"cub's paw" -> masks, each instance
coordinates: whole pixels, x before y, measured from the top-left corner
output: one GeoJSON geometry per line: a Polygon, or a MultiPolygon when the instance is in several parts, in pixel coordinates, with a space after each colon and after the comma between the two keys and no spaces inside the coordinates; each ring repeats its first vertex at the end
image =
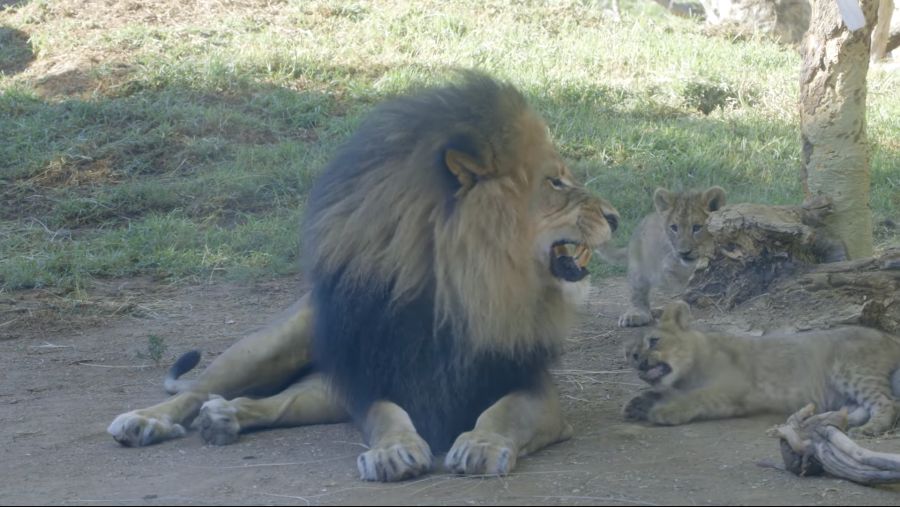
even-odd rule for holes
{"type": "Polygon", "coordinates": [[[413,432],[405,432],[383,438],[379,445],[362,454],[358,458],[357,463],[361,479],[367,481],[395,482],[416,477],[428,472],[432,466],[432,454],[429,446],[419,435],[413,432]]]}
{"type": "Polygon", "coordinates": [[[658,403],[647,410],[647,420],[654,424],[669,426],[684,424],[690,422],[693,418],[691,414],[684,407],[674,403],[658,403]]]}
{"type": "Polygon", "coordinates": [[[648,325],[652,320],[652,316],[649,311],[631,308],[620,316],[618,323],[619,327],[638,327],[648,325]]]}
{"type": "Polygon", "coordinates": [[[209,400],[203,404],[199,414],[192,423],[192,428],[197,429],[205,442],[211,445],[227,445],[237,442],[240,430],[240,426],[237,420],[237,409],[232,403],[217,395],[211,395],[209,400]]]}
{"type": "Polygon", "coordinates": [[[473,475],[487,475],[506,476],[514,469],[517,459],[517,449],[512,440],[496,433],[484,432],[475,430],[461,434],[457,439],[445,459],[445,464],[449,471],[460,474],[473,475]]]}
{"type": "Polygon", "coordinates": [[[167,416],[157,417],[153,415],[139,410],[118,415],[106,430],[120,444],[127,447],[145,446],[171,439],[182,437],[186,434],[184,427],[179,424],[172,423],[167,416]]]}
{"type": "Polygon", "coordinates": [[[650,409],[661,399],[661,395],[652,391],[648,391],[634,397],[628,402],[623,410],[623,414],[626,420],[637,421],[647,421],[650,409]]]}

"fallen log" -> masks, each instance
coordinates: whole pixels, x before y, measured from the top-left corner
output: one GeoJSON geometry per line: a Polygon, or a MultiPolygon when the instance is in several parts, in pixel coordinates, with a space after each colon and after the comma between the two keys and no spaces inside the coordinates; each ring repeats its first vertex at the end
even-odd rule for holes
{"type": "Polygon", "coordinates": [[[874,257],[847,261],[843,244],[827,236],[821,226],[822,219],[831,212],[830,202],[820,199],[801,206],[771,206],[756,204],[737,204],[724,207],[710,216],[707,226],[714,243],[704,255],[685,292],[684,299],[694,307],[712,307],[726,311],[756,303],[758,311],[772,311],[796,322],[798,329],[820,328],[843,324],[856,324],[878,328],[893,334],[900,334],[900,248],[887,249],[874,257]]]}
{"type": "Polygon", "coordinates": [[[814,404],[809,404],[788,418],[786,424],[777,426],[769,430],[768,435],[779,439],[782,457],[786,469],[799,476],[813,476],[826,474],[865,485],[873,485],[900,482],[900,455],[873,451],[860,446],[845,434],[848,422],[848,415],[846,410],[816,414],[814,404]]]}

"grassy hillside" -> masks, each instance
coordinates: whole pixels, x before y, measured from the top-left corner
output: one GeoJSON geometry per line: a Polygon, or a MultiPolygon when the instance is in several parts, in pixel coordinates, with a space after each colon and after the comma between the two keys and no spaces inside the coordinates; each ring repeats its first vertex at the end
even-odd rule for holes
{"type": "MultiPolygon", "coordinates": [[[[697,23],[666,17],[653,2],[624,2],[623,20],[615,24],[604,11],[605,3],[585,1],[338,1],[282,0],[186,1],[22,0],[0,2],[0,88],[0,290],[46,286],[78,290],[97,278],[141,274],[173,279],[269,276],[296,272],[299,244],[296,232],[307,189],[333,151],[374,103],[415,83],[440,81],[450,67],[477,67],[519,85],[547,118],[560,148],[592,190],[609,198],[623,214],[622,243],[639,217],[650,209],[650,195],[657,185],[681,188],[722,184],[732,201],[799,202],[798,53],[765,40],[708,37],[697,23]]],[[[869,120],[873,173],[873,209],[878,222],[900,219],[900,72],[876,68],[870,72],[869,120]]],[[[896,230],[879,225],[878,243],[897,242],[896,230]]]]}

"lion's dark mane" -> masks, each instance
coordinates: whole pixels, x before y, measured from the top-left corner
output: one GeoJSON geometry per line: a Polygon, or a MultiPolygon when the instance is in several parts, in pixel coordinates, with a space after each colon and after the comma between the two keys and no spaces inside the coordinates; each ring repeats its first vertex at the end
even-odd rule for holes
{"type": "MultiPolygon", "coordinates": [[[[444,164],[443,154],[450,147],[480,159],[486,139],[504,130],[504,124],[517,109],[528,107],[516,90],[478,74],[468,74],[460,84],[430,89],[380,105],[335,156],[311,191],[305,218],[303,241],[306,270],[313,284],[314,326],[314,351],[316,367],[327,376],[356,419],[362,418],[370,405],[377,400],[393,401],[408,412],[415,426],[436,454],[448,449],[457,435],[473,428],[478,415],[503,396],[515,390],[532,388],[558,353],[541,344],[523,352],[472,351],[465,336],[454,336],[456,327],[435,318],[435,274],[430,272],[415,293],[396,298],[395,279],[384,279],[378,272],[366,273],[355,266],[330,264],[320,260],[332,252],[323,250],[320,238],[336,208],[346,215],[363,203],[363,194],[346,192],[373,171],[385,171],[385,165],[405,163],[412,150],[430,150],[424,165],[415,169],[430,188],[421,188],[436,200],[435,209],[442,213],[454,213],[454,195],[461,186],[444,164]]],[[[426,235],[409,255],[433,255],[434,238],[426,235]]],[[[371,215],[372,222],[385,219],[371,215]]],[[[359,248],[349,242],[346,248],[359,248]]]]}

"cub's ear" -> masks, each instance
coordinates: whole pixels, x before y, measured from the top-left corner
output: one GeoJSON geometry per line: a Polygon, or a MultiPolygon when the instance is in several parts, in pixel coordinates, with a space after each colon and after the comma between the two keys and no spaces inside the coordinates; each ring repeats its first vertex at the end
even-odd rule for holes
{"type": "Polygon", "coordinates": [[[663,213],[668,210],[671,206],[671,193],[667,189],[659,187],[655,190],[653,198],[655,207],[659,213],[663,213]]]}
{"type": "Polygon", "coordinates": [[[718,186],[713,186],[706,190],[703,195],[706,205],[706,209],[710,212],[718,211],[726,202],[726,193],[724,189],[718,186]]]}
{"type": "Polygon", "coordinates": [[[671,323],[680,329],[685,330],[689,329],[692,319],[689,305],[683,301],[678,301],[676,302],[670,303],[665,307],[661,318],[661,322],[666,322],[671,323]]]}

